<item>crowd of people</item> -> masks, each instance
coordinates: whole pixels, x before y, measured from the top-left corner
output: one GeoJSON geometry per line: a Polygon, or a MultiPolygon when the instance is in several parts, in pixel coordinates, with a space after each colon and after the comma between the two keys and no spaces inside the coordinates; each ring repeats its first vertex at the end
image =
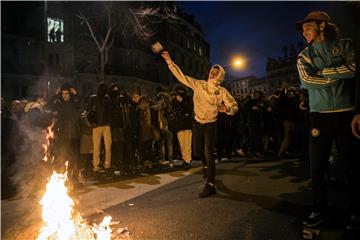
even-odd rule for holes
{"type": "Polygon", "coordinates": [[[8,105],[2,103],[2,137],[6,138],[9,144],[4,150],[3,161],[9,164],[21,160],[16,158],[18,144],[22,141],[19,125],[24,118],[31,127],[45,129],[54,121],[55,137],[51,148],[53,152],[55,168],[63,168],[65,161],[69,162],[70,176],[76,181],[78,176],[97,176],[103,172],[107,174],[131,174],[149,168],[156,164],[174,167],[173,159],[182,159],[184,169],[188,170],[191,166],[191,160],[200,159],[203,165],[203,176],[206,182],[198,197],[207,197],[216,193],[215,184],[215,160],[220,161],[237,156],[251,158],[263,158],[267,156],[277,159],[296,157],[310,164],[314,205],[313,210],[303,222],[304,226],[312,227],[317,226],[326,219],[328,171],[329,159],[335,146],[339,152],[338,157],[345,167],[344,173],[347,178],[350,201],[350,218],[353,224],[359,224],[359,195],[356,190],[358,179],[356,175],[356,142],[351,130],[352,124],[354,135],[358,134],[356,128],[359,124],[357,111],[354,100],[355,76],[354,50],[351,41],[338,38],[337,28],[326,13],[316,11],[308,14],[298,25],[309,46],[300,52],[297,63],[302,89],[286,85],[279,89],[274,89],[269,96],[259,90],[247,95],[234,97],[224,88],[220,86],[226,73],[220,65],[214,65],[210,70],[208,80],[197,80],[183,74],[179,67],[173,62],[167,50],[161,53],[170,71],[182,84],[168,90],[158,87],[154,96],[144,96],[137,92],[130,94],[116,84],[106,85],[103,81],[98,85],[97,94],[84,99],[80,98],[75,87],[67,83],[61,85],[54,96],[48,99],[38,96],[30,101],[14,100],[8,105]]]}
{"type": "MultiPolygon", "coordinates": [[[[182,159],[184,169],[190,169],[192,159],[198,158],[193,151],[193,138],[192,134],[194,117],[193,93],[180,85],[175,86],[171,91],[157,87],[155,96],[142,96],[138,93],[129,94],[117,84],[113,84],[108,88],[103,82],[98,85],[97,94],[84,99],[79,96],[75,87],[67,83],[62,84],[57,90],[55,95],[47,99],[41,96],[37,96],[29,100],[15,100],[2,104],[2,135],[8,144],[4,149],[3,162],[13,163],[16,158],[17,148],[21,142],[22,134],[18,124],[24,124],[24,120],[32,127],[45,130],[55,119],[55,124],[53,128],[55,135],[51,148],[55,165],[61,169],[66,161],[70,162],[69,169],[74,170],[74,174],[85,176],[96,176],[104,171],[109,174],[132,174],[156,165],[173,167],[173,159],[182,159]]],[[[275,157],[286,157],[301,154],[305,161],[307,152],[308,110],[306,92],[297,90],[292,87],[285,87],[281,89],[274,90],[273,94],[267,97],[263,92],[257,91],[244,97],[240,96],[236,98],[239,111],[233,116],[220,112],[216,126],[215,144],[212,151],[218,162],[237,156],[255,158],[263,158],[265,154],[275,157]]]]}

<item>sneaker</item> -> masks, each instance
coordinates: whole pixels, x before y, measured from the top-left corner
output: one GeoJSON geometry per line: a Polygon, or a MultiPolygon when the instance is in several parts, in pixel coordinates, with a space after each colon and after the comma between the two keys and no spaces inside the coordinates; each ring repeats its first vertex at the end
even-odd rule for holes
{"type": "Polygon", "coordinates": [[[183,167],[185,170],[189,170],[191,167],[190,163],[185,162],[183,163],[183,167]]]}
{"type": "Polygon", "coordinates": [[[305,219],[304,220],[302,224],[307,227],[315,227],[319,225],[321,225],[319,224],[325,220],[323,216],[319,213],[315,212],[311,212],[311,214],[305,219]]]}
{"type": "Polygon", "coordinates": [[[216,189],[214,185],[215,184],[210,183],[206,183],[204,187],[199,193],[199,198],[203,198],[208,197],[214,194],[216,194],[216,189]]]}
{"type": "Polygon", "coordinates": [[[242,149],[237,149],[236,151],[241,157],[245,157],[246,155],[243,151],[242,149]]]}

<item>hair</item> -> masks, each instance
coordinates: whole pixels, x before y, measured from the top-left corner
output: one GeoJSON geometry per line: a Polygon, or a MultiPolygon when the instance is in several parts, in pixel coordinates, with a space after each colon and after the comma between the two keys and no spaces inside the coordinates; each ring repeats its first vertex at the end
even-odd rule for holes
{"type": "MultiPolygon", "coordinates": [[[[336,39],[340,36],[340,31],[336,24],[327,22],[325,22],[325,26],[323,30],[325,40],[326,40],[332,41],[336,39]]],[[[320,25],[321,21],[317,21],[318,25],[320,25]]]]}

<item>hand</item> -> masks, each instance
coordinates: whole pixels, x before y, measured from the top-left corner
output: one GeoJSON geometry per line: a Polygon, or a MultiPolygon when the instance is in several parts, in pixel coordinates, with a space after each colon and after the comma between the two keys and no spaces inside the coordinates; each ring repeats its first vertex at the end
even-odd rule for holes
{"type": "Polygon", "coordinates": [[[227,109],[225,105],[223,104],[221,104],[218,109],[219,112],[227,112],[227,109]]]}
{"type": "Polygon", "coordinates": [[[267,110],[267,112],[272,112],[272,108],[270,107],[268,107],[267,110]]]}
{"type": "Polygon", "coordinates": [[[260,109],[256,106],[253,106],[252,109],[254,110],[258,110],[260,109]]]}
{"type": "Polygon", "coordinates": [[[74,89],[76,88],[70,88],[70,92],[74,95],[78,94],[76,93],[78,92],[74,89]]]}
{"type": "Polygon", "coordinates": [[[360,139],[360,114],[356,114],[353,119],[351,123],[352,132],[354,135],[356,137],[360,139]]]}
{"type": "Polygon", "coordinates": [[[181,96],[177,95],[176,96],[177,101],[182,102],[183,98],[181,96]]]}
{"type": "Polygon", "coordinates": [[[163,51],[161,54],[161,55],[164,59],[168,65],[172,63],[173,62],[171,58],[169,53],[167,51],[163,51]]]}
{"type": "Polygon", "coordinates": [[[56,95],[60,95],[61,93],[61,88],[59,87],[57,87],[56,91],[56,95]]]}

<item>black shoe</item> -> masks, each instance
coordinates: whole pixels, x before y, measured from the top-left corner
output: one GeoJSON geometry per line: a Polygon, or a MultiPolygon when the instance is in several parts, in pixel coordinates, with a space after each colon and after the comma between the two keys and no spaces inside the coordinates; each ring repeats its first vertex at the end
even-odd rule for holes
{"type": "Polygon", "coordinates": [[[202,175],[203,179],[207,179],[207,166],[203,166],[203,171],[202,175]]]}
{"type": "Polygon", "coordinates": [[[183,167],[185,170],[189,170],[191,167],[191,165],[189,163],[185,162],[184,161],[183,167]]]}
{"type": "Polygon", "coordinates": [[[322,222],[326,221],[326,219],[322,214],[315,212],[311,212],[311,214],[303,220],[302,224],[306,227],[314,227],[319,226],[322,222]]]}
{"type": "Polygon", "coordinates": [[[216,194],[216,189],[214,185],[215,184],[210,183],[206,183],[204,187],[200,192],[199,194],[199,198],[203,198],[208,197],[214,194],[216,194]]]}

